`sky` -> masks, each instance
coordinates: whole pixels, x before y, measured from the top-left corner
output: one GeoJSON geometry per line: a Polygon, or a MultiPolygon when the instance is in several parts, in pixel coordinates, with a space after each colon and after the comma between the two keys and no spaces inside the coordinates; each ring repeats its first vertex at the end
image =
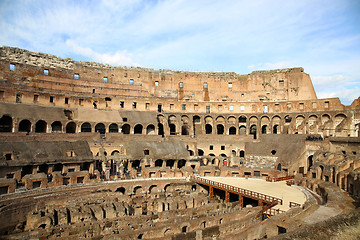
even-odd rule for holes
{"type": "Polygon", "coordinates": [[[139,66],[147,68],[205,72],[210,71],[235,72],[239,74],[247,74],[256,70],[266,70],[293,67],[302,67],[311,76],[318,98],[339,97],[343,104],[350,105],[352,101],[360,96],[360,1],[356,0],[200,0],[100,0],[87,1],[47,0],[0,0],[0,45],[23,48],[32,51],[52,54],[63,58],[68,57],[76,60],[101,62],[116,66],[139,66]]]}

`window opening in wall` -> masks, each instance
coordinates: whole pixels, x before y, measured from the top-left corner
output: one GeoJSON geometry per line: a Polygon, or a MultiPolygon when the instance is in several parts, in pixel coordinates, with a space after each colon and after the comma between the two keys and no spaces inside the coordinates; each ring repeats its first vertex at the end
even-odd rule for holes
{"type": "Polygon", "coordinates": [[[34,102],[38,102],[39,95],[34,95],[34,99],[33,100],[34,102]]]}
{"type": "Polygon", "coordinates": [[[142,77],[141,76],[140,72],[139,74],[138,72],[138,78],[142,77]]]}
{"type": "Polygon", "coordinates": [[[79,78],[79,74],[74,74],[74,79],[78,80],[79,78]]]}
{"type": "Polygon", "coordinates": [[[186,110],[186,104],[182,104],[182,110],[186,110]]]}
{"type": "Polygon", "coordinates": [[[279,111],[279,104],[275,104],[275,110],[276,112],[279,111]]]}
{"type": "Polygon", "coordinates": [[[325,106],[323,107],[328,108],[329,108],[329,101],[325,101],[325,106]]]}
{"type": "Polygon", "coordinates": [[[284,80],[279,80],[279,87],[282,88],[284,87],[284,80]]]}
{"type": "Polygon", "coordinates": [[[170,104],[170,110],[173,110],[174,108],[174,104],[170,104]]]}
{"type": "Polygon", "coordinates": [[[182,88],[183,86],[183,82],[179,82],[179,87],[182,88]]]}
{"type": "Polygon", "coordinates": [[[65,104],[69,104],[69,98],[66,97],[65,100],[65,104]]]}
{"type": "Polygon", "coordinates": [[[196,104],[194,104],[194,110],[197,111],[198,109],[198,105],[196,104]]]}
{"type": "Polygon", "coordinates": [[[127,122],[128,119],[126,118],[122,118],[123,123],[124,122],[127,122]]]}
{"type": "Polygon", "coordinates": [[[228,84],[228,88],[231,89],[232,87],[232,83],[230,81],[228,84]]]}
{"type": "Polygon", "coordinates": [[[222,107],[222,105],[218,105],[218,109],[219,111],[222,110],[223,105],[222,107]]]}
{"type": "Polygon", "coordinates": [[[158,87],[159,86],[159,82],[157,81],[155,81],[155,86],[158,87]]]}
{"type": "Polygon", "coordinates": [[[246,151],[242,150],[240,152],[240,157],[243,158],[245,157],[245,152],[246,151]]]}
{"type": "Polygon", "coordinates": [[[234,110],[234,106],[232,105],[229,106],[229,111],[233,111],[234,110]]]}
{"type": "Polygon", "coordinates": [[[108,78],[107,77],[103,77],[104,84],[105,83],[109,82],[108,81],[108,78]]]}
{"type": "Polygon", "coordinates": [[[299,109],[302,110],[304,109],[304,103],[299,103],[299,109]]]}
{"type": "Polygon", "coordinates": [[[97,101],[94,101],[93,104],[93,109],[97,109],[97,101]]]}
{"type": "Polygon", "coordinates": [[[213,145],[210,145],[209,148],[209,150],[213,150],[213,145]]]}
{"type": "Polygon", "coordinates": [[[124,76],[124,77],[128,77],[126,76],[128,75],[125,71],[124,76]]]}
{"type": "Polygon", "coordinates": [[[120,108],[124,108],[124,101],[120,101],[120,108]]]}
{"type": "Polygon", "coordinates": [[[272,150],[271,153],[273,155],[277,154],[276,153],[276,150],[272,150]]]}
{"type": "Polygon", "coordinates": [[[268,106],[266,105],[262,107],[264,108],[263,109],[264,113],[267,113],[268,111],[268,106]]]}
{"type": "Polygon", "coordinates": [[[241,105],[240,108],[241,111],[245,111],[245,106],[243,105],[241,105]]]}
{"type": "Polygon", "coordinates": [[[95,93],[95,89],[94,90],[93,88],[92,93],[95,93]]]}
{"type": "Polygon", "coordinates": [[[162,104],[158,104],[158,111],[159,113],[162,112],[162,104]]]}
{"type": "Polygon", "coordinates": [[[82,106],[83,104],[84,99],[79,99],[79,105],[82,106]]]}
{"type": "Polygon", "coordinates": [[[317,108],[317,103],[315,102],[312,103],[312,108],[315,109],[317,108]]]}
{"type": "Polygon", "coordinates": [[[110,97],[106,97],[105,100],[107,102],[111,101],[111,98],[110,97]]]}
{"type": "Polygon", "coordinates": [[[14,178],[14,173],[8,173],[6,176],[7,179],[11,179],[14,178]]]}
{"type": "Polygon", "coordinates": [[[21,93],[17,93],[16,96],[16,103],[21,103],[22,94],[21,93]]]}
{"type": "Polygon", "coordinates": [[[132,79],[130,79],[130,85],[133,85],[134,84],[134,80],[132,79]]]}
{"type": "Polygon", "coordinates": [[[241,94],[241,97],[244,97],[244,94],[241,94]]]}
{"type": "Polygon", "coordinates": [[[221,150],[225,150],[225,146],[221,146],[221,150]]]}
{"type": "Polygon", "coordinates": [[[137,103],[135,102],[132,103],[132,108],[135,109],[136,109],[137,105],[137,103]]]}
{"type": "Polygon", "coordinates": [[[149,149],[144,149],[144,155],[149,155],[150,152],[149,149]]]}
{"type": "Polygon", "coordinates": [[[15,71],[15,64],[10,64],[10,69],[9,67],[10,71],[15,71]]]}
{"type": "Polygon", "coordinates": [[[206,113],[210,113],[210,106],[206,106],[206,113]]]}
{"type": "Polygon", "coordinates": [[[49,70],[48,69],[44,69],[44,75],[48,76],[49,74],[49,70]]]}
{"type": "Polygon", "coordinates": [[[4,156],[5,156],[5,160],[12,160],[13,159],[12,154],[13,153],[5,153],[4,156]]]}
{"type": "Polygon", "coordinates": [[[0,91],[0,98],[3,98],[4,96],[4,91],[0,91]]]}
{"type": "Polygon", "coordinates": [[[54,97],[52,96],[51,95],[49,100],[51,104],[52,103],[54,102],[54,97]]]}
{"type": "Polygon", "coordinates": [[[290,110],[291,110],[291,103],[287,103],[287,109],[290,110]]]}
{"type": "Polygon", "coordinates": [[[208,88],[208,83],[206,81],[203,85],[204,88],[208,88]]]}

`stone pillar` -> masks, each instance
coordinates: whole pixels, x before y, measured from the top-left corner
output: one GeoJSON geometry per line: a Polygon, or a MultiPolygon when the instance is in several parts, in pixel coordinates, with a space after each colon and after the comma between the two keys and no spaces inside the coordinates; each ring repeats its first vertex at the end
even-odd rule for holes
{"type": "Polygon", "coordinates": [[[213,187],[209,186],[209,199],[212,199],[213,197],[213,187]]]}
{"type": "Polygon", "coordinates": [[[230,201],[230,192],[229,191],[225,191],[225,203],[229,203],[230,201]]]}

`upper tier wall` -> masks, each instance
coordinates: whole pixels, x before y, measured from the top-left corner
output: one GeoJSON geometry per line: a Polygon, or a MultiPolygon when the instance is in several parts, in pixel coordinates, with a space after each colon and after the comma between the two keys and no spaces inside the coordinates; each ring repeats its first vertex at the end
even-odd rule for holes
{"type": "Polygon", "coordinates": [[[128,67],[117,67],[91,62],[80,62],[67,58],[63,59],[49,54],[36,53],[21,49],[8,47],[0,47],[0,78],[22,86],[20,88],[35,91],[40,89],[45,92],[66,92],[70,95],[103,95],[146,98],[151,97],[176,100],[211,101],[279,101],[308,100],[317,98],[309,75],[303,72],[303,68],[295,68],[267,71],[255,71],[247,75],[225,72],[190,72],[128,67]],[[9,69],[12,64],[15,69],[9,69]]]}

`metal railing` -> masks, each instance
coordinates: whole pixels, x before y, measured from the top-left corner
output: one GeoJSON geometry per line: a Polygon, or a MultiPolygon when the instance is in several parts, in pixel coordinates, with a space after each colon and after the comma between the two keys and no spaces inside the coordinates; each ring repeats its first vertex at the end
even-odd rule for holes
{"type": "Polygon", "coordinates": [[[269,203],[277,202],[278,204],[282,205],[283,202],[282,199],[274,197],[264,194],[245,189],[214,181],[194,176],[190,176],[190,180],[199,183],[205,184],[224,190],[230,191],[244,196],[247,197],[263,201],[269,203]]]}
{"type": "Polygon", "coordinates": [[[273,182],[283,181],[286,180],[293,179],[296,177],[294,176],[286,176],[284,177],[274,178],[268,177],[267,176],[266,181],[273,182]]]}
{"type": "Polygon", "coordinates": [[[271,209],[266,209],[268,210],[264,211],[264,214],[268,214],[268,215],[272,216],[286,212],[284,210],[269,208],[271,209]]]}
{"type": "Polygon", "coordinates": [[[296,207],[300,207],[302,205],[294,202],[291,202],[290,200],[289,205],[290,208],[296,207]]]}

